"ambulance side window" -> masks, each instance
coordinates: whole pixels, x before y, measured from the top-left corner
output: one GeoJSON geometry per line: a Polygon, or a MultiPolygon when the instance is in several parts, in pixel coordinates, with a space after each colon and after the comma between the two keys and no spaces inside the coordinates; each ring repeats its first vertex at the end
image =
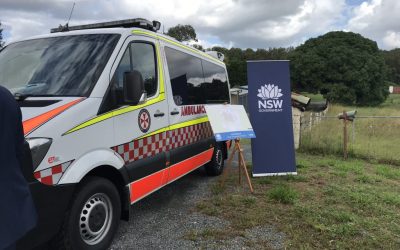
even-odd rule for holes
{"type": "Polygon", "coordinates": [[[206,97],[204,79],[203,71],[202,66],[201,59],[174,49],[165,46],[165,51],[166,55],[170,78],[173,95],[174,100],[176,105],[186,105],[201,104],[206,102],[206,97]]]}
{"type": "Polygon", "coordinates": [[[123,56],[119,65],[116,70],[112,79],[117,100],[122,100],[123,81],[123,77],[124,73],[135,70],[139,71],[142,75],[145,87],[146,92],[148,97],[154,96],[156,94],[158,85],[157,79],[156,62],[155,52],[154,45],[144,42],[132,42],[127,48],[123,56]]]}
{"type": "Polygon", "coordinates": [[[183,52],[167,47],[165,47],[165,51],[174,101],[176,105],[190,105],[199,104],[222,103],[229,102],[229,87],[226,72],[224,67],[218,65],[183,52]]]}
{"type": "Polygon", "coordinates": [[[139,71],[142,75],[145,87],[146,92],[148,97],[155,96],[157,89],[157,82],[156,67],[155,52],[153,44],[136,42],[131,44],[131,55],[132,69],[139,71]]]}
{"type": "Polygon", "coordinates": [[[205,103],[222,103],[229,102],[229,90],[226,73],[224,68],[204,60],[202,60],[203,69],[205,81],[205,85],[207,102],[205,103]]]}

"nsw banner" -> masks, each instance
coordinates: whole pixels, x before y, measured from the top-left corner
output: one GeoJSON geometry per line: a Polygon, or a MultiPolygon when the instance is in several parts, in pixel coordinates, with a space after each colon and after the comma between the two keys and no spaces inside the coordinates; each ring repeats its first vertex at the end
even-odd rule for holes
{"type": "Polygon", "coordinates": [[[252,150],[253,176],[267,176],[291,174],[296,174],[293,128],[292,121],[291,98],[290,82],[289,61],[247,61],[248,85],[248,105],[250,113],[250,118],[254,131],[257,136],[252,142],[252,150]]]}

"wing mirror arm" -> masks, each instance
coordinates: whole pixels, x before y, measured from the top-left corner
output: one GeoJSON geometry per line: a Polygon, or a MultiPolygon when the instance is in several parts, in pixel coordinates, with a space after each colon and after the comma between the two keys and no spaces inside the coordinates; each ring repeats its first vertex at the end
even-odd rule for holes
{"type": "Polygon", "coordinates": [[[143,92],[138,103],[140,106],[140,104],[144,104],[147,100],[147,92],[145,92],[147,91],[143,92]]]}

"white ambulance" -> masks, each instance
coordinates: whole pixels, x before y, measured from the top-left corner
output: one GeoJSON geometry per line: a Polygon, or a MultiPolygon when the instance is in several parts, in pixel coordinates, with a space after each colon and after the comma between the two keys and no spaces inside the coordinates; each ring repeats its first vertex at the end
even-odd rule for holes
{"type": "Polygon", "coordinates": [[[52,29],[51,34],[31,38],[9,44],[0,51],[0,84],[12,92],[20,105],[23,115],[23,124],[26,143],[23,171],[29,183],[39,214],[39,226],[19,242],[19,248],[27,249],[51,239],[64,249],[106,249],[110,244],[121,219],[128,220],[130,205],[203,165],[209,175],[220,175],[227,155],[227,143],[217,143],[213,137],[211,128],[206,115],[204,105],[230,102],[228,77],[224,63],[217,58],[181,43],[157,32],[160,22],[139,19],[128,20],[52,29]]]}

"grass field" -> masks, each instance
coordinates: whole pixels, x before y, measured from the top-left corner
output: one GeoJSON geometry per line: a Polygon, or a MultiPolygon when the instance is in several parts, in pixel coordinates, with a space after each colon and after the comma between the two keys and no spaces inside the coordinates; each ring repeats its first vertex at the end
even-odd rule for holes
{"type": "MultiPolygon", "coordinates": [[[[290,249],[400,249],[400,168],[391,165],[375,164],[361,160],[352,160],[344,161],[338,156],[319,156],[297,153],[298,176],[253,178],[255,193],[251,195],[246,185],[238,186],[236,173],[231,173],[223,187],[219,184],[212,186],[212,195],[198,203],[197,210],[205,214],[222,218],[230,222],[230,226],[222,229],[208,230],[188,237],[192,240],[203,237],[219,240],[226,240],[237,236],[246,237],[243,232],[247,229],[265,225],[272,225],[286,235],[285,246],[290,249]]],[[[249,247],[256,247],[251,245],[249,240],[249,247]]],[[[263,247],[269,248],[268,244],[263,247]]]]}
{"type": "MultiPolygon", "coordinates": [[[[372,118],[356,118],[354,125],[350,122],[348,127],[349,135],[349,149],[351,157],[360,158],[385,163],[400,165],[400,149],[398,146],[400,135],[400,118],[384,118],[380,119],[372,118]]],[[[301,140],[300,151],[304,152],[322,154],[333,154],[340,155],[343,151],[343,122],[335,118],[330,119],[323,119],[320,123],[313,126],[309,129],[303,129],[301,136],[301,140]]],[[[331,105],[326,116],[335,116],[345,110],[357,110],[357,116],[400,116],[400,95],[391,95],[384,104],[377,107],[355,107],[336,105],[331,105]]]]}
{"type": "MultiPolygon", "coordinates": [[[[229,222],[229,226],[221,229],[208,229],[203,232],[188,235],[188,239],[209,238],[215,240],[227,240],[239,237],[247,238],[246,231],[253,228],[273,225],[275,229],[285,235],[285,247],[289,249],[400,249],[400,147],[398,146],[400,137],[400,119],[356,119],[353,132],[353,125],[349,124],[350,158],[345,162],[342,157],[343,123],[336,118],[323,120],[317,124],[304,130],[301,136],[301,144],[296,156],[298,176],[252,178],[255,193],[251,195],[245,184],[238,186],[236,173],[230,173],[224,187],[218,183],[211,187],[213,194],[198,203],[197,210],[205,214],[221,218],[229,222]]],[[[400,116],[400,95],[392,95],[380,107],[349,107],[338,105],[331,105],[327,116],[335,116],[344,110],[357,109],[357,116],[400,116]]],[[[248,239],[247,243],[250,248],[263,246],[268,249],[272,246],[265,242],[254,242],[248,239]]],[[[322,96],[314,95],[312,100],[320,100],[322,96]]]]}

